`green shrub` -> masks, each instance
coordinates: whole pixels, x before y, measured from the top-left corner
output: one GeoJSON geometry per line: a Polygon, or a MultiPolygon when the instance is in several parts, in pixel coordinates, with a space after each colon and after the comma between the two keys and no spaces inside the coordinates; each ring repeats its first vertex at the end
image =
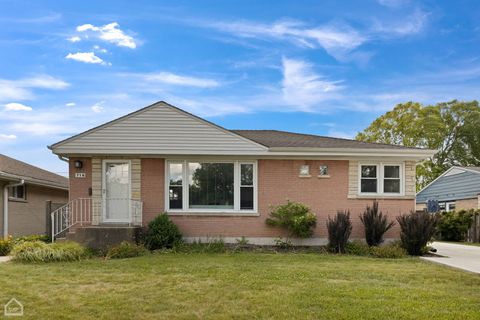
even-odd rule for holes
{"type": "Polygon", "coordinates": [[[178,228],[171,220],[166,213],[164,213],[159,215],[153,220],[149,223],[148,228],[145,235],[145,245],[148,249],[155,250],[165,248],[172,248],[178,245],[182,242],[182,236],[178,228]]]}
{"type": "Polygon", "coordinates": [[[458,211],[443,212],[440,215],[438,226],[438,231],[441,239],[447,241],[461,241],[465,240],[466,235],[473,222],[474,210],[462,210],[458,211]]]}
{"type": "Polygon", "coordinates": [[[5,239],[0,239],[0,256],[8,256],[14,244],[12,237],[13,236],[9,236],[5,239]]]}
{"type": "Polygon", "coordinates": [[[107,253],[106,257],[112,259],[120,259],[136,257],[144,255],[148,252],[146,248],[144,246],[125,241],[123,241],[118,245],[110,248],[107,253]]]}
{"type": "Polygon", "coordinates": [[[286,249],[291,249],[293,246],[292,242],[288,239],[278,238],[274,240],[275,246],[281,249],[288,250],[286,249]]]}
{"type": "Polygon", "coordinates": [[[376,246],[380,245],[383,241],[383,236],[395,223],[394,221],[388,222],[386,217],[380,210],[379,212],[378,202],[374,201],[372,207],[368,206],[365,211],[361,216],[360,214],[360,219],[364,226],[365,232],[365,240],[369,246],[376,246]]]}
{"type": "Polygon", "coordinates": [[[350,211],[338,211],[336,215],[333,219],[328,216],[327,225],[329,243],[328,246],[330,250],[336,253],[345,253],[345,248],[351,233],[352,229],[352,225],[350,219],[350,211]]]}
{"type": "Polygon", "coordinates": [[[39,241],[24,241],[16,244],[11,251],[14,261],[27,262],[44,262],[67,261],[78,261],[86,256],[86,249],[77,243],[73,242],[61,242],[50,244],[39,241]]]}
{"type": "Polygon", "coordinates": [[[13,240],[17,243],[20,242],[43,241],[41,242],[50,242],[50,236],[46,235],[43,235],[39,234],[40,235],[33,235],[18,237],[13,240]]]}
{"type": "Polygon", "coordinates": [[[385,244],[387,245],[378,246],[374,246],[370,248],[371,250],[371,255],[377,258],[382,258],[395,259],[402,258],[406,257],[407,253],[406,250],[399,245],[397,244],[385,244]]]}
{"type": "Polygon", "coordinates": [[[436,227],[438,220],[438,216],[425,212],[426,211],[416,212],[413,211],[409,214],[405,214],[396,218],[401,228],[401,237],[402,247],[407,250],[408,254],[416,256],[422,255],[422,250],[432,238],[436,231],[436,227]]]}
{"type": "Polygon", "coordinates": [[[345,249],[345,253],[351,255],[362,256],[366,256],[370,255],[371,251],[369,245],[366,243],[361,241],[355,240],[356,241],[349,242],[346,244],[345,249]]]}
{"type": "Polygon", "coordinates": [[[303,238],[307,238],[313,236],[313,229],[315,228],[317,219],[315,214],[311,213],[309,208],[303,204],[295,202],[287,201],[287,204],[277,206],[273,208],[269,218],[267,218],[266,223],[271,226],[275,226],[283,228],[287,230],[291,236],[303,238]]]}
{"type": "Polygon", "coordinates": [[[177,251],[187,253],[222,253],[226,252],[226,249],[224,241],[222,238],[212,238],[206,240],[208,241],[203,243],[199,240],[196,240],[191,243],[187,244],[182,244],[176,248],[177,251]]]}

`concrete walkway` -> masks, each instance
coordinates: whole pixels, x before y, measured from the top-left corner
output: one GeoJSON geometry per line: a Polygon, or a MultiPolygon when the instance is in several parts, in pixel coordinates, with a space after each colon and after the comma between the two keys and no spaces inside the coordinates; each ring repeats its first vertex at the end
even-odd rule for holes
{"type": "Polygon", "coordinates": [[[11,258],[10,256],[0,256],[0,263],[9,261],[11,258]]]}
{"type": "Polygon", "coordinates": [[[459,244],[455,244],[440,242],[434,242],[431,246],[437,249],[437,254],[445,257],[422,257],[422,259],[430,261],[447,265],[453,267],[477,273],[480,273],[480,246],[472,246],[459,244]]]}

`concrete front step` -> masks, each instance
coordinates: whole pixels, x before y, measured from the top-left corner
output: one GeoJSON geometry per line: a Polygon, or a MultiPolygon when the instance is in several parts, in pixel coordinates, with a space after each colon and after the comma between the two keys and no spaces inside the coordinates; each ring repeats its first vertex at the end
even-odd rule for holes
{"type": "Polygon", "coordinates": [[[105,250],[124,241],[135,242],[139,234],[140,227],[109,225],[102,225],[98,226],[77,227],[74,231],[68,232],[65,239],[77,242],[87,247],[101,250],[105,250]]]}

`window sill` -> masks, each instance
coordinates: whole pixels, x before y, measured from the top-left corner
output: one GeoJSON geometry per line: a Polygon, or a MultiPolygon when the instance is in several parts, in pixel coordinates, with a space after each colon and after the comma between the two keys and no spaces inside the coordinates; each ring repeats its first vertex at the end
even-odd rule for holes
{"type": "Polygon", "coordinates": [[[319,178],[327,179],[330,178],[330,175],[318,175],[318,179],[319,178]]]}
{"type": "Polygon", "coordinates": [[[299,178],[311,178],[311,175],[299,175],[299,178]]]}
{"type": "Polygon", "coordinates": [[[236,211],[234,212],[200,212],[180,211],[167,211],[168,216],[215,216],[236,217],[257,217],[261,215],[257,212],[240,212],[236,211]]]}
{"type": "Polygon", "coordinates": [[[28,201],[26,199],[16,198],[9,197],[8,200],[12,202],[16,202],[27,203],[28,201]]]}
{"type": "Polygon", "coordinates": [[[348,195],[349,200],[350,199],[388,199],[392,200],[397,199],[405,200],[406,199],[415,199],[415,196],[398,194],[394,195],[376,194],[358,194],[356,195],[348,195]]]}

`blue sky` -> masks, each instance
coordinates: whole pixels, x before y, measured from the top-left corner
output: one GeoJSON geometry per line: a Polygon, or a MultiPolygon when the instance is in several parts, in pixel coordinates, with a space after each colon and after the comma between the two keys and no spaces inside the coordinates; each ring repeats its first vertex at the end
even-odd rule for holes
{"type": "Polygon", "coordinates": [[[161,99],[230,129],[275,129],[351,138],[377,117],[398,103],[412,100],[424,103],[434,103],[453,99],[470,100],[478,98],[480,79],[480,13],[478,1],[411,1],[405,0],[317,1],[58,1],[0,1],[0,141],[0,152],[58,173],[67,173],[66,165],[50,153],[46,146],[161,99]]]}

